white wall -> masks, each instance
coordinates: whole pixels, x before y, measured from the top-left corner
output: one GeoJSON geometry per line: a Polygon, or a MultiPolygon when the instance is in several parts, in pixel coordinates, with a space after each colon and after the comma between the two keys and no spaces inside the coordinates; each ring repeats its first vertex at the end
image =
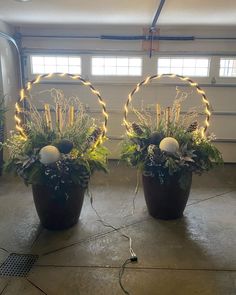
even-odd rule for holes
{"type": "MultiPolygon", "coordinates": [[[[81,54],[83,57],[83,76],[91,80],[102,94],[107,103],[108,110],[110,111],[109,126],[109,136],[117,138],[115,140],[111,140],[108,144],[112,151],[111,158],[118,157],[120,140],[118,140],[124,133],[124,126],[121,127],[123,107],[129,93],[142,78],[127,79],[121,78],[107,78],[98,79],[90,75],[90,59],[93,54],[134,55],[142,55],[144,58],[144,64],[143,77],[156,73],[156,55],[151,59],[148,58],[148,53],[142,51],[142,42],[138,41],[114,41],[74,39],[46,38],[34,38],[23,38],[23,47],[25,47],[25,55],[27,56],[31,53],[45,53],[49,52],[56,53],[64,53],[68,52],[81,54]]],[[[229,114],[236,111],[236,100],[235,96],[236,79],[219,79],[215,74],[217,71],[218,55],[226,55],[231,54],[236,57],[236,41],[215,41],[199,40],[197,41],[174,41],[160,41],[158,54],[191,54],[196,55],[200,54],[213,56],[215,68],[210,79],[201,80],[200,83],[205,83],[204,90],[208,93],[214,112],[224,112],[227,114],[221,115],[213,115],[211,125],[211,129],[219,139],[236,139],[235,116],[229,114]],[[213,76],[216,78],[216,86],[210,83],[213,76]],[[224,85],[228,83],[232,85],[224,85]]],[[[39,28],[21,28],[21,33],[37,35],[43,34],[50,35],[99,35],[103,34],[124,35],[135,35],[142,34],[142,28],[138,27],[113,27],[108,28],[104,27],[96,27],[62,28],[54,27],[49,29],[45,27],[39,28]]],[[[181,27],[177,28],[169,27],[164,27],[160,29],[162,35],[183,35],[206,36],[210,37],[217,36],[227,37],[234,36],[235,32],[235,27],[181,27]]],[[[174,96],[170,93],[174,88],[164,84],[160,86],[151,86],[144,92],[136,96],[144,100],[146,104],[155,103],[156,97],[162,103],[166,103],[166,100],[174,96]]],[[[92,111],[96,111],[98,106],[86,91],[79,86],[71,84],[64,84],[59,87],[64,89],[66,93],[78,93],[79,97],[84,95],[84,99],[92,111]]],[[[225,161],[230,162],[236,162],[236,143],[216,143],[223,153],[225,161]]],[[[56,85],[43,85],[42,88],[47,89],[56,85]]]]}

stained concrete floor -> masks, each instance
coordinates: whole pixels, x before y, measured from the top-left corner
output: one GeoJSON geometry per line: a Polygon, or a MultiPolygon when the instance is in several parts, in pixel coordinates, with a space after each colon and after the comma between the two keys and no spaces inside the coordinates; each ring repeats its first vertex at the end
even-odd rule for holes
{"type": "MultiPolygon", "coordinates": [[[[194,177],[190,198],[183,219],[171,221],[160,221],[152,218],[148,215],[141,188],[136,198],[135,210],[132,215],[132,205],[136,180],[136,172],[121,164],[117,166],[117,162],[110,162],[110,175],[99,173],[94,176],[91,185],[91,190],[94,200],[94,205],[104,220],[120,228],[133,239],[133,247],[139,259],[138,263],[129,265],[125,271],[123,278],[123,284],[131,295],[190,295],[194,294],[209,295],[236,295],[236,165],[228,165],[199,177],[194,177]]],[[[117,232],[102,225],[91,208],[88,196],[85,200],[79,223],[69,230],[54,232],[43,229],[40,225],[34,206],[30,188],[25,187],[20,180],[4,176],[0,180],[0,262],[1,264],[10,252],[39,254],[39,259],[26,278],[0,277],[0,295],[38,295],[42,294],[55,295],[112,295],[125,294],[121,291],[118,281],[118,275],[121,264],[129,257],[129,246],[127,240],[117,232]]]]}

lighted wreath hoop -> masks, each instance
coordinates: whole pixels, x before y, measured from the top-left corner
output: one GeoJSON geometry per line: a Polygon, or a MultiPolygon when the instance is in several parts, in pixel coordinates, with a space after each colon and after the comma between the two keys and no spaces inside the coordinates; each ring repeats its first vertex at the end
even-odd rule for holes
{"type": "Polygon", "coordinates": [[[158,75],[148,76],[146,79],[136,85],[132,92],[128,95],[128,99],[124,107],[124,117],[123,121],[126,128],[127,134],[129,134],[130,126],[131,125],[127,118],[128,116],[128,109],[129,105],[133,98],[133,95],[138,92],[141,86],[149,84],[152,80],[159,79],[163,77],[173,78],[177,78],[188,83],[190,86],[196,88],[198,94],[201,95],[202,100],[205,104],[205,108],[204,113],[205,111],[206,118],[204,122],[204,126],[201,127],[201,136],[204,137],[208,127],[209,127],[209,123],[211,114],[210,109],[210,104],[206,95],[206,94],[200,87],[197,83],[190,79],[190,78],[179,75],[173,74],[160,74],[158,75]]]}
{"type": "Polygon", "coordinates": [[[99,104],[100,104],[102,108],[102,112],[104,119],[101,129],[102,129],[102,132],[100,137],[95,145],[102,143],[102,142],[105,137],[107,131],[107,127],[108,115],[106,108],[106,105],[101,96],[98,90],[97,91],[91,83],[91,82],[87,81],[80,76],[67,73],[49,73],[51,74],[47,74],[39,75],[34,79],[26,84],[26,86],[20,90],[20,96],[18,100],[15,105],[15,118],[16,128],[24,139],[28,139],[23,126],[22,117],[24,118],[24,113],[25,109],[24,107],[24,103],[27,98],[27,94],[26,93],[30,91],[33,85],[36,84],[40,83],[41,79],[45,79],[50,78],[54,76],[65,77],[65,76],[74,80],[78,80],[79,81],[85,86],[89,87],[92,93],[97,96],[99,104]]]}

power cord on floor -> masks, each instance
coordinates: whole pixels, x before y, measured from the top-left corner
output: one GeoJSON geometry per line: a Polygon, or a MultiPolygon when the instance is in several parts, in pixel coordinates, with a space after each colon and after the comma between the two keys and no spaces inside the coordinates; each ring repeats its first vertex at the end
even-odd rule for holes
{"type": "Polygon", "coordinates": [[[136,185],[134,192],[134,195],[132,201],[132,209],[131,213],[125,216],[126,217],[133,216],[135,212],[136,206],[135,204],[137,195],[139,191],[140,185],[140,170],[137,170],[136,185]]]}
{"type": "Polygon", "coordinates": [[[122,284],[122,277],[124,273],[126,265],[130,263],[137,262],[138,260],[138,258],[134,251],[132,247],[132,238],[129,236],[123,233],[120,229],[105,221],[102,218],[96,209],[93,204],[93,197],[91,192],[88,188],[88,193],[90,198],[90,202],[91,206],[98,218],[98,221],[102,223],[103,225],[103,226],[111,228],[117,232],[122,236],[129,240],[129,251],[131,256],[122,264],[119,274],[119,284],[121,288],[124,293],[129,295],[130,293],[126,290],[122,284]]]}
{"type": "Polygon", "coordinates": [[[127,266],[130,262],[131,264],[131,260],[130,258],[126,260],[121,267],[120,271],[119,272],[119,284],[122,290],[125,294],[130,295],[130,294],[124,287],[122,283],[122,277],[124,273],[126,265],[127,266]]]}
{"type": "Polygon", "coordinates": [[[136,198],[139,190],[140,184],[140,171],[138,168],[137,172],[136,185],[134,193],[134,196],[132,202],[133,207],[132,211],[132,215],[134,215],[135,209],[136,208],[135,205],[136,198]]]}

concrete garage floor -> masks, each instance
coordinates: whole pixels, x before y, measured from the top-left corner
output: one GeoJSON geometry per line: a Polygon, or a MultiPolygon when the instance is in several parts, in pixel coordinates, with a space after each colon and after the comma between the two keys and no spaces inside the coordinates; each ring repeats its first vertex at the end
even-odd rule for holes
{"type": "MultiPolygon", "coordinates": [[[[190,198],[183,218],[175,221],[162,221],[151,218],[148,214],[141,189],[137,196],[135,212],[132,216],[132,205],[133,193],[136,182],[136,172],[120,164],[118,167],[116,162],[110,162],[110,175],[100,173],[94,176],[91,186],[94,199],[94,205],[104,219],[116,226],[123,227],[123,232],[131,236],[133,240],[133,247],[139,259],[138,263],[128,266],[123,277],[123,283],[126,289],[133,295],[190,295],[194,294],[209,295],[236,295],[236,165],[226,165],[201,177],[194,177],[190,198]]],[[[0,263],[4,261],[9,252],[26,253],[34,253],[40,256],[37,262],[30,272],[27,278],[0,277],[0,295],[38,295],[42,294],[55,295],[107,295],[123,294],[119,286],[118,279],[119,268],[129,256],[129,246],[127,240],[114,230],[105,227],[100,223],[90,205],[88,197],[86,198],[78,225],[68,230],[59,232],[52,232],[41,228],[33,203],[31,191],[19,180],[3,176],[0,181],[0,263]]]]}

